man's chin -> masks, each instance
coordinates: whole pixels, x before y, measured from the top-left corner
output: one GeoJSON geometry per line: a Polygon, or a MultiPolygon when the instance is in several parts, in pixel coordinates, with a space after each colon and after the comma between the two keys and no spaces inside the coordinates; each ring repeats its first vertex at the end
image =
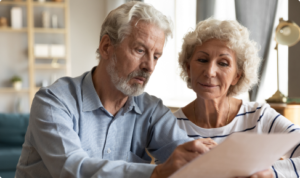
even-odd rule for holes
{"type": "Polygon", "coordinates": [[[120,90],[124,95],[129,96],[136,96],[141,95],[144,91],[144,86],[134,83],[136,84],[131,85],[131,87],[121,88],[119,88],[119,92],[120,90]]]}

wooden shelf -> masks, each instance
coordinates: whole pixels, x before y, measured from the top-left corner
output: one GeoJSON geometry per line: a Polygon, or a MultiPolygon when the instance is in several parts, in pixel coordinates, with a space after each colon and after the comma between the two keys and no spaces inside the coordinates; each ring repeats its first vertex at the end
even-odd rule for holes
{"type": "Polygon", "coordinates": [[[43,59],[50,60],[56,59],[60,60],[64,60],[67,58],[65,57],[40,57],[36,56],[33,58],[37,59],[41,59],[45,60],[43,59]]]}
{"type": "Polygon", "coordinates": [[[35,64],[34,67],[36,69],[66,69],[66,65],[62,64],[55,66],[56,65],[46,64],[35,64]]]}
{"type": "Polygon", "coordinates": [[[39,33],[66,33],[66,30],[63,28],[34,28],[34,32],[39,33]]]}
{"type": "Polygon", "coordinates": [[[0,1],[0,5],[25,5],[28,3],[25,1],[0,1]]]}
{"type": "Polygon", "coordinates": [[[11,87],[6,87],[8,88],[0,88],[0,93],[28,93],[29,91],[29,89],[25,88],[23,88],[19,90],[17,90],[11,87]]]}
{"type": "Polygon", "coordinates": [[[0,32],[27,32],[27,28],[23,28],[17,29],[9,27],[0,27],[0,32]]]}
{"type": "Polygon", "coordinates": [[[25,11],[26,15],[27,27],[19,29],[13,29],[10,27],[0,28],[0,33],[18,33],[23,32],[27,36],[28,48],[28,67],[29,84],[28,88],[23,88],[20,90],[16,90],[12,87],[6,87],[0,88],[0,94],[4,95],[7,94],[24,94],[29,96],[29,105],[31,105],[35,94],[39,88],[36,85],[35,81],[36,75],[36,71],[41,72],[48,70],[47,73],[65,72],[66,75],[70,75],[70,62],[68,50],[69,46],[69,0],[63,0],[63,2],[56,2],[48,0],[45,2],[38,2],[38,0],[0,0],[0,6],[7,10],[8,13],[11,6],[20,6],[27,9],[25,11]],[[57,58],[49,57],[40,57],[34,56],[34,50],[35,38],[37,34],[40,36],[47,36],[48,34],[56,36],[58,35],[63,36],[64,40],[64,44],[67,52],[64,57],[57,58]],[[35,27],[34,24],[35,17],[40,16],[40,14],[35,14],[34,11],[41,7],[42,8],[49,8],[55,10],[63,10],[64,12],[63,18],[64,26],[63,28],[45,28],[35,27]],[[44,60],[42,64],[42,60],[44,60]]]}
{"type": "Polygon", "coordinates": [[[52,7],[59,7],[64,8],[66,6],[64,2],[33,2],[33,6],[37,6],[52,7]]]}

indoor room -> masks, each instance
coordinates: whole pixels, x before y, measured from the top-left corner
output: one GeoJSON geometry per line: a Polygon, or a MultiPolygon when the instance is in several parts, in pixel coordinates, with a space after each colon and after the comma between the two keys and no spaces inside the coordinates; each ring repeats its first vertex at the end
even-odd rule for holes
{"type": "MultiPolygon", "coordinates": [[[[100,36],[102,25],[110,12],[125,3],[131,3],[129,0],[0,0],[0,178],[22,177],[22,173],[16,174],[17,165],[19,161],[19,170],[26,171],[22,166],[22,148],[28,147],[25,140],[35,134],[45,133],[47,129],[54,132],[60,126],[42,127],[38,124],[50,124],[45,120],[41,120],[46,123],[34,122],[35,113],[42,112],[44,107],[41,102],[49,106],[49,113],[61,109],[61,119],[64,114],[72,115],[68,126],[78,134],[78,142],[85,143],[82,134],[90,135],[87,140],[94,138],[92,130],[89,134],[83,132],[80,119],[84,117],[80,110],[86,109],[77,99],[84,100],[84,91],[77,88],[72,90],[71,85],[87,75],[92,75],[94,90],[102,108],[113,119],[122,113],[117,111],[112,112],[101,98],[99,84],[95,84],[96,71],[102,73],[99,66],[104,55],[100,44],[105,35],[114,43],[108,32],[100,36]],[[33,129],[28,132],[27,128],[40,127],[40,132],[33,129]],[[52,95],[52,99],[45,99],[46,95],[52,95]],[[69,83],[58,87],[62,81],[69,83]],[[73,112],[72,107],[77,107],[73,112]],[[78,91],[79,95],[75,97],[78,91]]],[[[142,81],[145,94],[140,93],[131,95],[124,94],[123,103],[120,107],[126,109],[129,102],[136,101],[131,108],[137,112],[146,113],[146,109],[150,100],[139,106],[139,95],[146,95],[159,103],[157,107],[166,108],[159,111],[154,109],[148,112],[154,115],[144,117],[148,119],[156,116],[153,111],[169,113],[179,125],[186,120],[196,123],[190,118],[197,118],[197,114],[208,111],[208,107],[202,111],[197,106],[203,98],[213,96],[197,92],[197,84],[193,84],[194,79],[189,72],[193,69],[189,61],[192,57],[180,60],[185,53],[184,48],[189,39],[187,34],[196,34],[200,37],[203,31],[195,32],[198,28],[197,24],[204,21],[217,20],[215,23],[226,21],[239,24],[249,32],[248,40],[257,50],[257,68],[254,73],[247,72],[257,78],[250,86],[242,91],[231,94],[229,90],[224,96],[224,109],[220,109],[220,113],[224,113],[225,124],[216,126],[206,125],[202,128],[221,128],[233,123],[237,117],[255,111],[250,109],[243,113],[238,108],[247,103],[251,103],[259,110],[265,106],[281,116],[294,125],[281,132],[290,132],[299,131],[300,119],[300,41],[300,0],[140,0],[139,2],[149,4],[164,15],[168,19],[172,34],[167,37],[165,30],[164,39],[159,58],[155,63],[147,79],[136,79],[137,85],[142,81]],[[179,110],[187,116],[171,115],[179,110]],[[233,111],[236,105],[237,110],[233,111]],[[262,103],[256,105],[252,103],[262,103]]],[[[135,150],[134,141],[128,148],[133,160],[121,159],[128,162],[145,163],[149,160],[155,165],[156,148],[148,140],[143,153],[135,150]]],[[[103,146],[90,148],[83,146],[78,149],[90,156],[96,154],[95,149],[103,149],[100,158],[105,159],[104,152],[111,153],[105,140],[103,146]]],[[[295,175],[300,174],[300,161],[295,159],[292,171],[283,170],[295,175]]],[[[191,138],[213,138],[213,136],[199,136],[202,134],[187,131],[185,135],[191,138]]],[[[48,150],[50,139],[41,148],[34,147],[39,154],[39,159],[44,159],[42,149],[48,150]]],[[[272,127],[277,127],[276,118],[271,118],[269,131],[273,134],[272,127]]],[[[210,41],[205,40],[190,48],[194,51],[210,41]]],[[[57,173],[48,175],[44,174],[27,176],[27,177],[57,177],[57,173]]],[[[79,173],[65,174],[61,171],[60,177],[78,177],[79,173]]],[[[130,65],[110,70],[116,73],[123,70],[129,70],[130,65]]],[[[234,59],[240,58],[240,54],[229,47],[233,52],[234,59]]],[[[213,91],[215,86],[206,84],[204,88],[213,91]]],[[[209,65],[209,60],[197,59],[204,65],[209,65]]],[[[103,140],[108,139],[110,123],[104,132],[108,135],[103,140]]],[[[124,63],[117,59],[113,65],[119,66],[124,63]]],[[[278,177],[276,170],[276,165],[272,170],[274,177],[278,177]]],[[[153,34],[158,35],[162,27],[158,28],[153,34]]],[[[193,72],[201,75],[200,67],[193,72]]],[[[107,66],[107,76],[113,77],[107,66]]],[[[59,140],[53,139],[51,144],[56,145],[59,140]]],[[[107,157],[108,160],[120,160],[115,157],[107,157]]],[[[245,58],[251,55],[249,51],[244,53],[245,58]]],[[[101,172],[94,172],[93,175],[102,176],[101,172]]],[[[154,134],[160,131],[151,132],[147,129],[147,134],[154,134]]],[[[112,45],[112,49],[119,49],[118,45],[112,45]]],[[[245,74],[241,74],[237,80],[243,79],[245,74]]],[[[240,38],[231,44],[239,44],[240,38]]],[[[241,132],[237,130],[227,134],[226,138],[234,132],[241,132]]],[[[250,67],[244,64],[243,71],[250,67]]],[[[138,127],[138,122],[133,122],[134,127],[138,127]]],[[[92,108],[93,101],[87,105],[92,108]]],[[[240,130],[249,131],[248,127],[240,130]]],[[[80,168],[76,167],[76,171],[81,172],[80,168]]],[[[63,129],[58,135],[65,133],[63,129]]],[[[86,91],[87,96],[92,91],[86,91]]],[[[226,32],[221,28],[220,33],[226,32]]],[[[229,77],[223,76],[224,81],[229,77]]],[[[265,113],[257,116],[261,118],[265,113]]],[[[144,143],[137,140],[137,144],[144,143]]],[[[49,164],[43,163],[48,168],[49,164]]],[[[238,67],[237,71],[243,70],[238,67]]],[[[67,132],[65,137],[69,136],[67,132]]],[[[135,134],[132,139],[136,138],[135,134]]]]}

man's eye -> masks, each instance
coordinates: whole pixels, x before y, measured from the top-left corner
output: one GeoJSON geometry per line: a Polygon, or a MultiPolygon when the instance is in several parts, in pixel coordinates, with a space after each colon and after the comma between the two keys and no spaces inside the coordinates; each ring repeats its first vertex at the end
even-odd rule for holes
{"type": "Polygon", "coordinates": [[[154,59],[157,60],[160,58],[158,56],[154,56],[154,59]]]}
{"type": "Polygon", "coordinates": [[[142,49],[137,49],[137,52],[140,53],[144,53],[144,50],[142,49]]]}

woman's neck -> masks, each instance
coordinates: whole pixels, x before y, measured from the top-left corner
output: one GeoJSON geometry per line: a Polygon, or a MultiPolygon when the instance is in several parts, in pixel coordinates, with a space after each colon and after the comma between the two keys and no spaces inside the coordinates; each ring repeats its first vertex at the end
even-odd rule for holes
{"type": "Polygon", "coordinates": [[[182,109],[184,113],[187,117],[190,120],[195,124],[200,127],[205,128],[216,128],[224,126],[230,123],[233,119],[237,113],[242,103],[242,101],[234,98],[229,97],[225,97],[217,100],[207,100],[197,97],[197,99],[182,109]]]}
{"type": "Polygon", "coordinates": [[[229,111],[230,113],[229,107],[230,101],[228,97],[224,97],[224,98],[217,100],[205,100],[201,98],[196,99],[194,102],[194,117],[193,122],[201,127],[206,128],[214,128],[221,127],[227,124],[228,117],[229,111]]]}

